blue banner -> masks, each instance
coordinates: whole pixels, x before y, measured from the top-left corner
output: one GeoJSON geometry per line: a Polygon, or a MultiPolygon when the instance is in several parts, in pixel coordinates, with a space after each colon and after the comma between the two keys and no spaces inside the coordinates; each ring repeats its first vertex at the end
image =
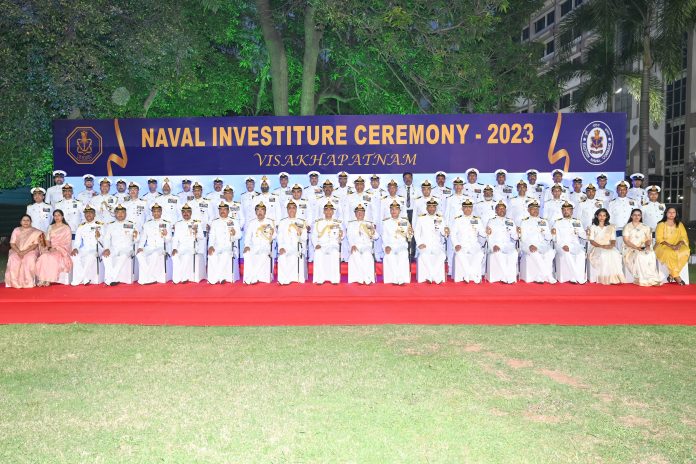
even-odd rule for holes
{"type": "Polygon", "coordinates": [[[450,173],[463,173],[472,166],[487,174],[501,167],[511,173],[522,173],[531,167],[545,173],[557,168],[574,173],[623,173],[626,164],[625,113],[534,113],[526,114],[379,115],[353,116],[173,118],[168,119],[55,120],[53,126],[54,168],[67,171],[69,177],[78,177],[84,174],[133,178],[144,176],[217,176],[263,175],[274,176],[281,170],[297,176],[315,170],[325,175],[345,171],[351,174],[400,174],[406,171],[429,175],[440,170],[450,173]]]}

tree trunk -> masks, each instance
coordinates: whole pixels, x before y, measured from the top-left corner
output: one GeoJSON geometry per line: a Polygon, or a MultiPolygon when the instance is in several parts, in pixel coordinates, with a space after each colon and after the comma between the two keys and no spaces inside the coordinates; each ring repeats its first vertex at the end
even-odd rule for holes
{"type": "Polygon", "coordinates": [[[653,63],[650,42],[650,29],[649,24],[644,28],[643,39],[643,66],[641,76],[641,89],[639,111],[639,166],[640,172],[647,176],[648,175],[649,157],[650,126],[650,86],[651,70],[653,63]]]}
{"type": "Polygon", "coordinates": [[[269,54],[271,71],[271,80],[274,110],[275,115],[280,116],[289,115],[288,102],[288,72],[287,59],[281,35],[275,27],[273,20],[270,4],[270,0],[256,0],[256,5],[265,42],[269,54]]]}
{"type": "Polygon", "coordinates": [[[302,88],[300,104],[300,115],[314,115],[316,106],[315,103],[315,82],[318,57],[320,49],[320,42],[323,32],[317,25],[315,21],[316,10],[314,6],[308,5],[305,11],[304,28],[304,34],[305,38],[303,62],[302,88]]]}

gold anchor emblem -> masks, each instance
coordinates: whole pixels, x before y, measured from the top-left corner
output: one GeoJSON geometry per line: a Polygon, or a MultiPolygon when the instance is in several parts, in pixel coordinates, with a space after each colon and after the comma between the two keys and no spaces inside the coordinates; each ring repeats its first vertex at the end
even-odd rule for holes
{"type": "Polygon", "coordinates": [[[81,136],[76,142],[77,148],[77,153],[80,155],[90,155],[92,152],[92,139],[88,137],[88,132],[84,130],[80,132],[81,136]]]}

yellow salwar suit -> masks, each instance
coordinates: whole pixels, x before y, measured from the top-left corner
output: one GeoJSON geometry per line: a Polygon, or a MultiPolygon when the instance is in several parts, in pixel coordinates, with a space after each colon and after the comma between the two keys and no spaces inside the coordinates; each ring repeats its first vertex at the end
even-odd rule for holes
{"type": "Polygon", "coordinates": [[[656,225],[655,240],[656,240],[655,251],[658,260],[665,265],[669,272],[670,276],[674,278],[679,277],[681,271],[687,263],[690,255],[687,232],[682,222],[677,226],[668,226],[665,222],[661,222],[656,225]],[[660,243],[665,242],[671,245],[675,245],[683,241],[686,245],[676,251],[660,243]]]}

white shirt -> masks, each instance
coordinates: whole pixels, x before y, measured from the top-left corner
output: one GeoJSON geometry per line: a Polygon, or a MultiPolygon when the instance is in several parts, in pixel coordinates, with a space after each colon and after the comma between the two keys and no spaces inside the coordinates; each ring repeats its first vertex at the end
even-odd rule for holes
{"type": "Polygon", "coordinates": [[[36,228],[44,232],[47,232],[49,226],[52,221],[52,214],[53,208],[47,203],[42,202],[40,203],[34,203],[27,206],[26,213],[32,218],[32,227],[36,228]]]}
{"type": "Polygon", "coordinates": [[[152,219],[146,222],[145,223],[140,234],[138,248],[156,248],[163,249],[171,240],[171,230],[172,226],[170,222],[161,218],[157,220],[152,219]],[[163,230],[165,233],[164,237],[161,235],[163,230]]]}
{"type": "Polygon", "coordinates": [[[415,206],[415,202],[416,198],[420,193],[413,184],[409,186],[403,185],[397,190],[397,195],[404,197],[404,204],[407,210],[413,210],[415,206]]]}
{"type": "Polygon", "coordinates": [[[82,203],[75,199],[68,200],[64,199],[56,203],[54,211],[59,209],[63,212],[65,221],[70,227],[73,233],[75,232],[79,224],[84,221],[83,211],[84,207],[82,203]]]}
{"type": "Polygon", "coordinates": [[[105,226],[103,247],[112,251],[118,249],[127,249],[132,248],[134,242],[137,238],[137,231],[134,223],[128,220],[116,221],[110,223],[105,226]]]}

